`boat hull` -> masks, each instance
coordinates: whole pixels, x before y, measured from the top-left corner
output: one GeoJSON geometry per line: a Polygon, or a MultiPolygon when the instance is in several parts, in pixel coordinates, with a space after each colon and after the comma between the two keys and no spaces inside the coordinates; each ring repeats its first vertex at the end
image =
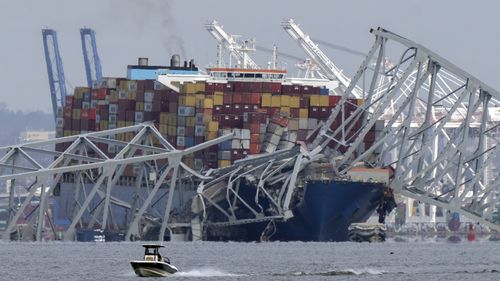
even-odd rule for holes
{"type": "Polygon", "coordinates": [[[179,271],[173,266],[163,262],[140,261],[130,261],[135,273],[140,277],[166,277],[171,275],[179,271]]]}
{"type": "MultiPolygon", "coordinates": [[[[342,181],[331,181],[310,181],[306,183],[302,201],[298,200],[292,209],[294,217],[286,221],[276,221],[275,226],[267,238],[271,240],[286,241],[348,241],[348,227],[353,223],[365,222],[382,200],[385,185],[381,183],[342,181]]],[[[264,229],[268,226],[268,222],[255,223],[225,227],[220,229],[208,228],[207,239],[212,240],[261,241],[264,229]]],[[[252,193],[240,190],[240,194],[252,199],[252,193]]]]}

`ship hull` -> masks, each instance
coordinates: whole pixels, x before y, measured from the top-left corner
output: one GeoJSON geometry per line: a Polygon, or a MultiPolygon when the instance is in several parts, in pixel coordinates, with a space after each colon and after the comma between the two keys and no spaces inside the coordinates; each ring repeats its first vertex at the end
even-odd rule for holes
{"type": "MultiPolygon", "coordinates": [[[[292,209],[294,217],[286,221],[277,221],[270,227],[268,222],[262,222],[231,226],[219,227],[208,227],[206,239],[218,241],[222,240],[247,241],[272,240],[283,241],[348,241],[348,228],[350,224],[366,221],[382,200],[385,186],[381,183],[376,183],[341,181],[309,181],[304,188],[303,200],[299,201],[292,209]],[[265,232],[266,227],[271,228],[265,232]]],[[[247,191],[242,193],[245,197],[250,195],[247,191]]]]}

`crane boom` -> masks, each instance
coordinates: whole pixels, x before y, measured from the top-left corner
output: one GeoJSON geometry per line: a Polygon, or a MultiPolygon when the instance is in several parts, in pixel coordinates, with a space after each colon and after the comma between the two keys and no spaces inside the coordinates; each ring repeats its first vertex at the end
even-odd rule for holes
{"type": "Polygon", "coordinates": [[[218,42],[219,44],[224,46],[238,61],[239,66],[245,68],[258,68],[258,65],[248,56],[247,52],[255,50],[255,47],[251,43],[253,42],[246,41],[241,44],[237,42],[234,35],[230,35],[225,32],[222,27],[218,22],[215,20],[205,25],[205,27],[212,35],[218,42]]]}
{"type": "Polygon", "coordinates": [[[98,80],[102,79],[102,72],[101,65],[97,49],[95,34],[93,30],[89,28],[80,29],[82,48],[84,60],[88,86],[92,88],[92,82],[98,80]]]}
{"type": "Polygon", "coordinates": [[[48,77],[51,96],[52,106],[54,117],[55,119],[57,116],[57,107],[63,107],[65,103],[66,93],[67,95],[66,88],[65,79],[61,56],[59,50],[56,31],[51,29],[42,29],[43,42],[44,46],[45,60],[46,60],[48,77]]]}
{"type": "MultiPolygon", "coordinates": [[[[317,65],[320,69],[323,74],[329,79],[334,80],[338,80],[342,86],[346,89],[350,86],[351,80],[343,74],[341,70],[333,63],[311,39],[299,26],[299,25],[295,23],[293,19],[288,19],[290,20],[283,21],[281,25],[284,29],[299,45],[310,57],[317,65]]],[[[352,94],[357,98],[362,98],[362,91],[358,88],[354,88],[352,94]]]]}

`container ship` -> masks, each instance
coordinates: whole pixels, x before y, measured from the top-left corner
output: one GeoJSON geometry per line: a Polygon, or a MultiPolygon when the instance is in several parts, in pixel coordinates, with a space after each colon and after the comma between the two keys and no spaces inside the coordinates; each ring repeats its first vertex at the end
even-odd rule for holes
{"type": "MultiPolygon", "coordinates": [[[[179,150],[214,139],[228,132],[233,132],[235,137],[231,140],[184,158],[183,162],[197,171],[215,170],[231,166],[234,162],[250,157],[307,144],[309,139],[337,106],[341,98],[331,86],[331,81],[293,81],[287,78],[287,71],[282,69],[257,69],[212,67],[202,72],[195,64],[193,60],[182,63],[178,55],[173,55],[169,66],[151,66],[146,58],[140,58],[137,65],[128,65],[126,78],[105,78],[94,82],[93,87],[76,87],[72,96],[67,96],[65,107],[58,111],[56,132],[59,137],[129,126],[144,122],[152,122],[169,143],[179,150]]],[[[365,169],[351,171],[348,177],[339,178],[333,175],[332,164],[326,160],[313,164],[302,172],[297,183],[300,191],[293,195],[293,217],[285,221],[267,221],[236,225],[205,226],[202,239],[215,240],[256,241],[261,240],[347,241],[347,229],[351,223],[365,221],[382,202],[384,190],[388,188],[389,172],[385,170],[365,169]]],[[[74,197],[74,178],[66,177],[57,192],[59,207],[54,221],[62,223],[70,217],[74,197]]],[[[175,204],[178,212],[184,212],[187,221],[202,212],[196,199],[196,186],[191,186],[178,193],[175,204]]],[[[120,187],[113,190],[114,196],[131,203],[134,179],[140,172],[128,165],[119,183],[120,187]]],[[[125,225],[132,215],[129,210],[115,207],[112,211],[115,226],[125,225]]],[[[257,197],[254,183],[243,181],[240,186],[240,196],[248,198],[257,197]]],[[[342,108],[343,116],[347,116],[363,103],[363,99],[349,99],[342,108]]],[[[376,125],[364,139],[366,149],[373,144],[380,129],[376,125]]],[[[208,211],[204,218],[216,223],[220,218],[215,207],[206,206],[208,211]]],[[[102,144],[100,149],[112,155],[117,152],[115,146],[102,144]]],[[[117,134],[117,140],[130,141],[133,135],[117,134]]],[[[91,217],[83,217],[80,227],[89,227],[91,217]]],[[[337,128],[342,122],[339,116],[331,128],[337,128]]],[[[265,208],[271,202],[257,202],[265,208]]],[[[246,217],[245,211],[241,209],[238,216],[246,217]]],[[[347,144],[337,149],[342,151],[347,149],[347,144]]],[[[159,199],[155,204],[162,205],[164,200],[159,199]]],[[[148,239],[146,234],[139,239],[148,239]]],[[[58,150],[66,149],[61,145],[58,150]]]]}

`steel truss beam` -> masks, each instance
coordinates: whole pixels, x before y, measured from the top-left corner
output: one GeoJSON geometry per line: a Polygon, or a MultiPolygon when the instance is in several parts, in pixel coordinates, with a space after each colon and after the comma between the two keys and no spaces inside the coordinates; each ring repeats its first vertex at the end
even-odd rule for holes
{"type": "Polygon", "coordinates": [[[379,28],[370,32],[375,35],[375,42],[334,111],[313,143],[324,148],[334,140],[337,144],[336,149],[344,147],[346,153],[341,153],[334,149],[333,157],[342,155],[342,160],[338,161],[336,172],[343,175],[357,162],[363,161],[374,167],[392,166],[395,170],[392,188],[396,191],[420,201],[456,212],[484,224],[493,229],[500,230],[500,222],[495,220],[492,216],[498,204],[500,175],[491,169],[493,160],[499,156],[497,123],[491,121],[491,108],[499,105],[500,93],[430,50],[414,42],[383,29],[379,28]],[[365,103],[356,107],[338,128],[331,128],[334,121],[341,116],[348,97],[363,78],[369,80],[365,103]],[[366,136],[372,131],[378,120],[384,120],[385,128],[379,128],[374,143],[366,143],[366,136]],[[381,63],[394,55],[396,63],[391,65],[381,63]],[[441,144],[437,155],[431,148],[436,142],[441,144]],[[374,90],[376,85],[386,85],[384,90],[374,90]],[[369,61],[377,61],[375,68],[369,68],[369,61]],[[363,120],[361,127],[352,125],[358,120],[363,120]]]}
{"type": "Polygon", "coordinates": [[[21,180],[33,183],[24,187],[28,192],[20,206],[16,207],[11,195],[9,199],[9,205],[13,209],[2,239],[9,239],[20,218],[26,217],[27,207],[33,205],[38,215],[36,226],[37,230],[35,240],[39,241],[43,239],[44,224],[47,218],[48,202],[47,198],[52,195],[65,175],[74,175],[75,181],[74,198],[72,204],[73,210],[69,217],[70,223],[64,234],[64,240],[74,240],[77,227],[94,228],[96,223],[104,230],[116,230],[116,222],[112,222],[113,216],[111,205],[127,208],[132,216],[125,228],[127,239],[140,237],[141,233],[139,226],[144,220],[153,221],[160,224],[160,240],[164,238],[165,230],[169,228],[173,203],[173,194],[180,177],[192,177],[206,180],[211,178],[199,174],[188,167],[181,161],[185,156],[232,138],[232,133],[183,150],[176,150],[159,132],[151,123],[143,123],[133,126],[115,129],[5,147],[0,147],[0,153],[5,153],[0,159],[0,181],[22,182],[21,180]],[[112,190],[120,187],[119,180],[124,176],[130,177],[130,173],[125,175],[124,170],[137,165],[149,174],[142,176],[142,171],[135,177],[137,189],[134,205],[112,196],[112,190]],[[157,212],[155,205],[161,200],[166,200],[164,212],[157,212]],[[155,196],[159,188],[168,190],[168,196],[155,196]],[[142,200],[139,191],[146,189],[146,199],[142,200]],[[83,217],[91,217],[90,223],[82,224],[83,217]],[[152,179],[155,187],[151,190],[147,188],[152,179]]]}

